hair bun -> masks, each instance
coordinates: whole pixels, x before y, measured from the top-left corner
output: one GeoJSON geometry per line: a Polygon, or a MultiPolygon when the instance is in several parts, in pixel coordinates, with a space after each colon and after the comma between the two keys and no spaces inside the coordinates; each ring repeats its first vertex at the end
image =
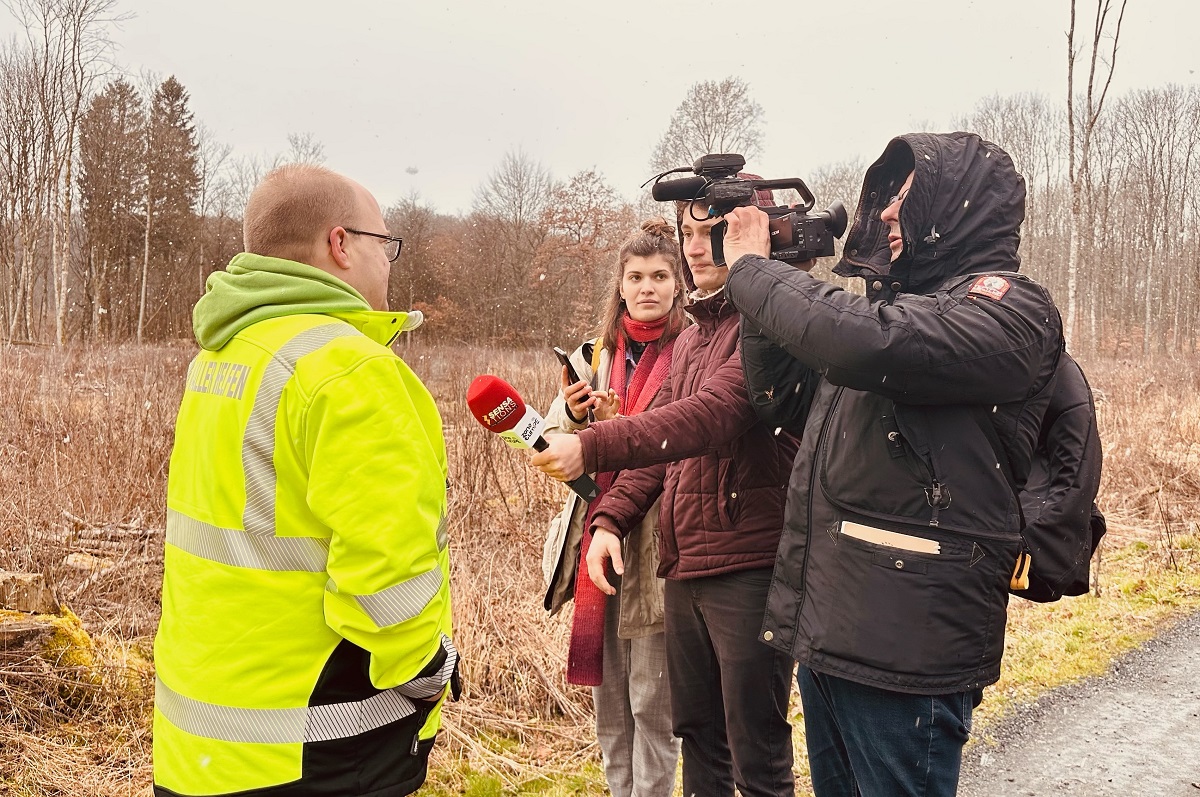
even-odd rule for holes
{"type": "Polygon", "coordinates": [[[673,239],[675,236],[675,227],[664,218],[660,216],[651,218],[643,221],[640,228],[644,232],[648,234],[664,238],[673,239]]]}

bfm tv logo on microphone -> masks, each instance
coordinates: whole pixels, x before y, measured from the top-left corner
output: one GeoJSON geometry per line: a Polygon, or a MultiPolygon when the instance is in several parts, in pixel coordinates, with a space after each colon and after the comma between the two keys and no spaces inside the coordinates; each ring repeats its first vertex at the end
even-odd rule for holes
{"type": "Polygon", "coordinates": [[[514,412],[517,408],[517,402],[511,397],[506,397],[502,403],[482,417],[482,421],[489,427],[494,426],[502,421],[514,412]]]}

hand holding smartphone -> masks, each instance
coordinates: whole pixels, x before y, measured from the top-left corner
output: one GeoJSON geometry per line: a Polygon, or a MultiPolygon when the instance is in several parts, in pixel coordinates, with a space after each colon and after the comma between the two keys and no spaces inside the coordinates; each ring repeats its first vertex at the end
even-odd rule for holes
{"type": "Polygon", "coordinates": [[[553,350],[556,356],[567,371],[570,384],[574,384],[582,380],[581,379],[574,367],[567,353],[559,347],[555,346],[553,350]]]}
{"type": "Polygon", "coordinates": [[[566,400],[568,416],[577,423],[584,423],[592,419],[591,409],[594,401],[591,397],[590,385],[585,387],[582,391],[568,391],[569,387],[583,381],[574,367],[565,351],[558,347],[553,347],[553,351],[566,371],[567,381],[563,388],[563,395],[566,400]]]}

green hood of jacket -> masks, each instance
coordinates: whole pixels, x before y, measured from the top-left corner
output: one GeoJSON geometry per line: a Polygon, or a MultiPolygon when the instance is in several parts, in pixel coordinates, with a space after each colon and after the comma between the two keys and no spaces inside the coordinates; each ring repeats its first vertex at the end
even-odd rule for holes
{"type": "Polygon", "coordinates": [[[219,350],[241,330],[260,321],[283,316],[302,314],[327,314],[346,321],[384,345],[388,345],[398,332],[416,328],[423,320],[420,312],[400,313],[373,311],[359,292],[333,275],[312,266],[288,260],[241,252],[233,258],[224,271],[215,272],[207,278],[205,294],[193,309],[193,328],[198,344],[205,350],[219,350]]]}

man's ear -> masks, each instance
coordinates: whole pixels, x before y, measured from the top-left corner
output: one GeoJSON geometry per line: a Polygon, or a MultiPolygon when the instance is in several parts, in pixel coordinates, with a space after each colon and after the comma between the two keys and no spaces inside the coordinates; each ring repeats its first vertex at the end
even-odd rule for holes
{"type": "Polygon", "coordinates": [[[328,242],[330,254],[334,262],[340,269],[347,270],[351,267],[349,255],[345,247],[348,234],[344,228],[339,226],[331,229],[328,235],[328,242]]]}

